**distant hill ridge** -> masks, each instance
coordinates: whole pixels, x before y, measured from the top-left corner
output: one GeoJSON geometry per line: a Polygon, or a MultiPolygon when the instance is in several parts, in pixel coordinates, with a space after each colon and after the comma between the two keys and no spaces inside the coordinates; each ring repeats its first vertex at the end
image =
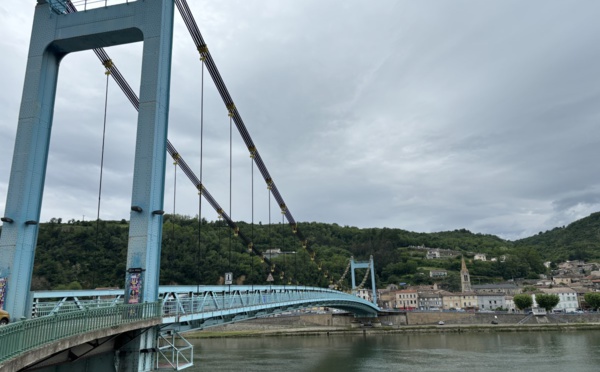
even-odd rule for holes
{"type": "MultiPolygon", "coordinates": [[[[466,254],[472,275],[482,283],[524,277],[535,278],[546,270],[542,264],[543,260],[558,262],[570,259],[600,260],[600,213],[595,213],[564,227],[558,227],[525,239],[510,242],[489,234],[473,233],[465,229],[431,233],[420,233],[394,228],[361,228],[313,222],[298,223],[299,227],[317,256],[313,260],[287,225],[277,224],[267,225],[239,222],[238,226],[248,236],[252,237],[256,248],[263,252],[272,247],[298,253],[274,258],[277,267],[286,273],[283,279],[277,277],[276,282],[295,280],[302,284],[325,286],[339,279],[351,256],[361,260],[374,256],[378,284],[405,282],[416,284],[424,284],[432,281],[429,277],[429,270],[442,269],[449,271],[448,287],[455,286],[461,261],[458,257],[436,260],[426,260],[426,250],[408,249],[413,246],[448,249],[466,254]],[[507,256],[506,262],[484,262],[471,260],[473,253],[485,253],[489,258],[507,256]]],[[[90,288],[122,285],[125,274],[125,260],[129,230],[127,221],[100,221],[98,229],[95,221],[69,221],[53,218],[50,222],[41,224],[34,268],[33,289],[54,289],[65,286],[90,288]]],[[[230,231],[222,222],[202,222],[201,243],[198,239],[198,219],[185,216],[164,215],[161,266],[161,284],[217,284],[225,271],[231,270],[240,283],[263,283],[269,270],[255,255],[253,260],[242,243],[238,238],[229,239],[230,231]]]]}

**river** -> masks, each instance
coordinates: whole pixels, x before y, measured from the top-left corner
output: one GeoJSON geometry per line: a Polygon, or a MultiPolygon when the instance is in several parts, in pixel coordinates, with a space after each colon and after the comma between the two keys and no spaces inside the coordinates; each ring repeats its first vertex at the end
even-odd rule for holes
{"type": "Polygon", "coordinates": [[[506,372],[511,371],[543,372],[556,371],[578,372],[600,371],[600,331],[549,331],[545,332],[526,332],[414,334],[305,336],[208,339],[194,339],[195,365],[187,371],[236,371],[251,372],[306,371],[321,372],[341,371],[345,372],[360,371],[433,371],[437,372],[466,371],[506,372]]]}

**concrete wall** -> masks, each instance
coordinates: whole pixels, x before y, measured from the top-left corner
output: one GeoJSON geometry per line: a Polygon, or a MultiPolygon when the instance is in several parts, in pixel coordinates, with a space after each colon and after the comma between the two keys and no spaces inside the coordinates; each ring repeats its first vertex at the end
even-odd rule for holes
{"type": "MultiPolygon", "coordinates": [[[[492,321],[496,321],[500,324],[517,324],[528,316],[525,314],[505,314],[483,313],[425,312],[407,312],[407,325],[419,325],[436,324],[440,321],[444,321],[447,324],[491,324],[492,321]]],[[[593,323],[600,322],[600,314],[571,314],[557,315],[551,314],[545,317],[540,317],[532,316],[525,320],[524,324],[557,323],[593,323]]]]}

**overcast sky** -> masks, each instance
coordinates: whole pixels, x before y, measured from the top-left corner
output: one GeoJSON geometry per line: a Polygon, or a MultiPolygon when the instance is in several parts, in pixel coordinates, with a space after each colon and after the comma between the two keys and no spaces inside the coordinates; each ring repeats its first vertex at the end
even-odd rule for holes
{"type": "MultiPolygon", "coordinates": [[[[598,1],[508,0],[489,1],[469,0],[369,1],[187,0],[230,93],[290,211],[298,221],[314,221],[361,227],[388,227],[428,233],[461,228],[515,240],[570,223],[600,209],[600,29],[598,1]]],[[[61,65],[41,220],[95,219],[97,212],[105,83],[104,69],[91,51],[66,56],[61,65]]],[[[251,159],[234,126],[231,194],[229,187],[229,117],[207,73],[205,83],[203,179],[205,186],[234,220],[252,221],[251,205],[254,200],[254,222],[269,222],[268,191],[258,171],[254,170],[254,199],[252,193],[251,159]]],[[[4,211],[35,0],[27,0],[18,6],[0,2],[1,51],[0,134],[0,214],[4,211]]],[[[200,166],[200,108],[201,62],[177,12],[173,53],[169,138],[197,174],[200,166]]],[[[137,113],[111,80],[109,87],[106,146],[100,215],[102,219],[129,218],[137,113]]],[[[164,210],[192,216],[198,215],[198,197],[194,186],[168,161],[164,210]]],[[[136,92],[140,81],[141,43],[106,49],[136,92]]],[[[217,214],[204,202],[202,216],[213,221],[217,214]]],[[[271,222],[281,222],[281,215],[273,200],[271,222]]]]}

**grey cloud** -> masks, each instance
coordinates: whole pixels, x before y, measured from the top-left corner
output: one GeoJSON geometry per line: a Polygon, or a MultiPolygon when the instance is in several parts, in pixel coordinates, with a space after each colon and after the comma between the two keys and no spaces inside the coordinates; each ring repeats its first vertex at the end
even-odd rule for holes
{"type": "MultiPolygon", "coordinates": [[[[189,2],[221,73],[264,160],[292,212],[298,220],[331,222],[362,227],[395,227],[421,232],[465,228],[475,232],[490,233],[513,239],[567,224],[598,209],[599,168],[595,160],[598,147],[600,111],[598,107],[600,62],[598,10],[597,2],[523,1],[482,2],[466,1],[380,1],[376,3],[307,1],[290,3],[274,1],[189,2]]],[[[93,215],[96,199],[104,82],[103,68],[91,53],[67,56],[60,78],[43,218],[93,215]]],[[[194,170],[199,170],[200,61],[178,15],[174,43],[169,137],[194,170]]],[[[105,216],[127,219],[130,194],[136,114],[112,84],[107,129],[105,216]]],[[[0,40],[2,50],[10,50],[9,58],[0,60],[0,69],[10,72],[0,96],[0,129],[4,133],[0,140],[0,191],[6,191],[33,7],[0,13],[4,32],[19,30],[14,40],[0,40]]],[[[204,182],[227,210],[228,198],[229,124],[225,108],[206,73],[203,164],[204,182]]],[[[249,152],[234,132],[234,215],[248,220],[249,152]]],[[[108,50],[135,90],[139,87],[141,44],[108,50]]],[[[196,193],[179,172],[177,180],[177,213],[196,215],[196,193]]],[[[173,210],[174,176],[172,163],[167,164],[165,210],[173,210]]],[[[255,169],[257,196],[263,206],[257,218],[265,221],[265,186],[255,169]]]]}

